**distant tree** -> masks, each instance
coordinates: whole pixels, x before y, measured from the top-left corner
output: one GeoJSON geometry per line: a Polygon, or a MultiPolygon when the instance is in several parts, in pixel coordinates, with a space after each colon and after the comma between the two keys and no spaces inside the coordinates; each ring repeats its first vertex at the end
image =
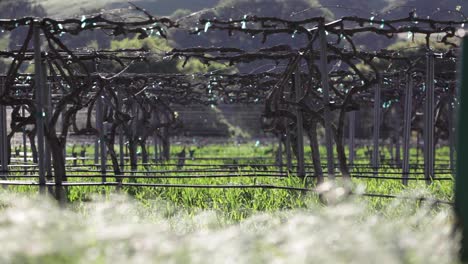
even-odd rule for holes
{"type": "Polygon", "coordinates": [[[121,40],[115,40],[111,41],[110,45],[110,49],[114,50],[117,49],[129,49],[144,48],[149,51],[154,52],[151,56],[146,58],[146,61],[139,62],[135,62],[129,67],[128,72],[139,73],[149,72],[156,73],[177,73],[177,61],[163,61],[164,53],[171,50],[171,46],[168,41],[155,37],[150,37],[143,40],[138,39],[136,36],[132,38],[125,38],[121,40]]]}
{"type": "MultiPolygon", "coordinates": [[[[132,38],[127,38],[120,40],[112,40],[109,47],[113,50],[120,49],[131,49],[144,48],[147,50],[153,52],[151,56],[146,58],[146,61],[138,62],[134,62],[126,72],[137,73],[200,73],[214,71],[227,71],[231,72],[236,71],[236,67],[229,67],[223,64],[217,63],[212,63],[208,66],[196,59],[190,59],[184,66],[184,61],[175,59],[173,60],[164,59],[165,53],[169,51],[173,48],[170,42],[161,38],[155,37],[151,37],[141,40],[136,37],[132,38]]],[[[106,67],[116,67],[107,65],[106,67]]]]}
{"type": "Polygon", "coordinates": [[[37,3],[31,1],[25,0],[6,0],[4,1],[0,1],[0,17],[3,19],[10,19],[27,16],[34,16],[41,17],[45,16],[46,12],[43,7],[43,6],[37,3]]]}
{"type": "MultiPolygon", "coordinates": [[[[383,49],[393,53],[398,52],[399,57],[418,57],[423,58],[427,51],[425,38],[421,36],[416,36],[414,40],[399,40],[383,49]]],[[[408,67],[408,63],[400,60],[391,61],[376,58],[371,62],[382,72],[386,72],[399,71],[408,67]]],[[[439,43],[434,39],[429,42],[432,52],[447,52],[451,47],[442,43],[439,43]]],[[[436,68],[444,69],[444,71],[455,71],[455,64],[451,63],[436,61],[436,68]]],[[[412,64],[413,69],[418,69],[424,72],[426,65],[424,59],[410,61],[412,64]]],[[[366,72],[367,72],[371,69],[360,63],[357,67],[366,72]]]]}
{"type": "MultiPolygon", "coordinates": [[[[0,1],[0,18],[5,19],[21,18],[26,16],[41,17],[46,16],[46,12],[40,4],[34,3],[30,1],[24,0],[20,0],[16,1],[0,1]]],[[[20,44],[22,44],[26,36],[27,32],[27,27],[22,27],[9,32],[1,32],[0,36],[8,34],[9,42],[8,49],[12,50],[16,50],[20,44]]]]}

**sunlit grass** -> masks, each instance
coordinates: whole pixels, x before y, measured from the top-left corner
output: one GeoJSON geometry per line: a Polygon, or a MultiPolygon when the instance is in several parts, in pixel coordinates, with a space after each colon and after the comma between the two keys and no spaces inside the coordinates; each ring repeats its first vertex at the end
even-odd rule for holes
{"type": "Polygon", "coordinates": [[[111,195],[107,197],[94,196],[86,203],[71,203],[64,209],[59,209],[55,202],[35,195],[26,198],[3,191],[0,196],[0,242],[3,246],[0,262],[5,263],[204,263],[208,260],[214,263],[432,263],[456,263],[456,240],[452,235],[452,217],[448,207],[435,209],[412,202],[394,201],[381,207],[379,213],[368,211],[366,202],[353,199],[326,206],[322,206],[311,200],[305,199],[305,208],[287,209],[255,213],[239,221],[232,221],[236,217],[217,210],[188,210],[162,199],[146,199],[144,203],[124,196],[111,195]]]}
{"type": "MultiPolygon", "coordinates": [[[[276,146],[272,147],[271,143],[257,141],[248,143],[213,144],[200,147],[185,145],[174,145],[171,149],[171,156],[175,158],[177,153],[184,148],[195,150],[195,158],[186,160],[184,170],[176,171],[175,161],[148,166],[139,165],[137,175],[166,176],[180,176],[172,179],[158,178],[145,179],[137,178],[124,179],[124,182],[147,184],[163,184],[202,185],[206,186],[215,185],[266,185],[285,186],[303,188],[305,183],[294,176],[294,172],[285,177],[236,177],[216,178],[204,177],[211,174],[260,175],[264,169],[271,171],[277,171],[278,167],[267,166],[274,162],[276,146]],[[230,165],[235,164],[239,165],[248,164],[265,164],[267,167],[261,169],[256,167],[248,166],[233,169],[226,172],[193,172],[192,169],[212,169],[224,165],[230,165]],[[180,175],[195,175],[201,177],[196,179],[184,178],[180,175]],[[150,171],[170,171],[156,175],[150,171]],[[203,157],[214,158],[227,158],[220,160],[202,159],[203,157]],[[190,165],[205,165],[209,167],[190,167],[190,165]]],[[[175,206],[188,212],[195,212],[199,210],[214,210],[224,215],[234,221],[240,221],[259,212],[272,212],[289,209],[307,209],[312,204],[320,204],[318,195],[313,192],[304,193],[296,191],[263,189],[258,188],[254,189],[167,188],[159,187],[133,187],[125,186],[119,192],[131,195],[143,204],[148,205],[147,201],[156,199],[167,201],[175,206]]],[[[403,195],[412,190],[423,191],[425,197],[451,201],[453,197],[453,181],[436,181],[428,186],[424,180],[410,180],[408,186],[403,185],[399,177],[401,172],[400,168],[386,166],[379,171],[379,177],[397,177],[393,180],[371,179],[364,179],[356,178],[352,180],[351,191],[359,185],[364,193],[380,194],[403,195]]],[[[71,203],[79,203],[89,201],[94,194],[109,195],[116,192],[116,187],[92,186],[68,187],[68,198],[71,203]]],[[[361,198],[366,201],[371,210],[378,211],[383,207],[393,202],[390,198],[361,198]]],[[[37,187],[23,186],[8,188],[16,192],[29,193],[37,193],[37,187]]],[[[356,168],[352,170],[352,175],[372,175],[372,168],[356,168]]],[[[368,164],[365,153],[366,148],[358,148],[357,157],[362,164],[368,164]]],[[[69,178],[69,181],[80,182],[100,181],[100,177],[94,178],[80,177],[78,178],[69,178]]],[[[437,151],[438,157],[447,157],[449,148],[442,148],[437,151]]],[[[95,175],[99,172],[81,173],[75,173],[70,170],[68,174],[95,175]]],[[[89,157],[95,152],[90,145],[86,150],[89,157]]],[[[88,166],[92,166],[94,160],[87,160],[88,166]]],[[[107,179],[111,181],[115,181],[111,173],[107,179]]],[[[438,175],[438,177],[451,177],[451,175],[438,175]]],[[[149,147],[150,157],[154,150],[149,147]]],[[[78,146],[74,151],[79,151],[82,146],[78,146]]],[[[306,187],[314,189],[313,184],[306,187]]],[[[306,157],[311,154],[306,150],[306,157]]],[[[320,149],[324,156],[324,149],[320,149]]],[[[72,151],[69,146],[68,152],[72,151]]]]}
{"type": "MultiPolygon", "coordinates": [[[[0,242],[4,245],[0,263],[203,263],[208,261],[216,263],[456,263],[457,238],[452,236],[453,219],[450,205],[437,205],[417,199],[423,197],[451,201],[453,197],[453,181],[436,181],[428,186],[424,180],[412,180],[406,187],[400,180],[362,179],[354,178],[351,184],[339,178],[328,189],[320,188],[320,196],[315,192],[263,189],[239,189],[124,187],[118,192],[115,187],[90,186],[68,187],[69,203],[61,210],[50,194],[46,197],[37,195],[38,187],[24,186],[9,187],[0,194],[0,242]],[[411,199],[386,199],[348,194],[343,187],[357,193],[391,194],[411,199]]],[[[270,145],[255,142],[246,144],[207,145],[196,149],[195,159],[186,161],[184,170],[177,171],[173,161],[149,166],[138,165],[138,175],[156,175],[146,171],[167,170],[164,176],[199,175],[197,179],[176,178],[126,179],[123,182],[161,184],[219,185],[266,185],[304,187],[304,183],[292,173],[285,177],[259,177],[210,178],[202,176],[215,173],[189,171],[191,163],[211,167],[229,164],[274,164],[274,150],[270,145]],[[205,160],[200,157],[224,157],[224,160],[205,160]],[[253,159],[261,156],[267,159],[253,159]]],[[[247,166],[240,169],[236,168],[228,173],[240,175],[262,173],[263,169],[247,166]]],[[[402,169],[388,166],[378,172],[381,177],[398,177],[402,169]]],[[[371,168],[352,170],[353,175],[372,174],[371,168]]],[[[74,182],[100,181],[100,178],[69,178],[74,182]]],[[[357,149],[361,164],[369,164],[362,149],[357,149]]],[[[438,150],[438,156],[448,157],[448,149],[438,150]]],[[[183,146],[173,146],[172,156],[181,151],[183,146]]],[[[87,160],[87,166],[92,168],[94,161],[87,160]]],[[[266,170],[273,171],[279,168],[267,166],[266,170]]],[[[94,152],[89,147],[88,157],[94,152]]],[[[108,181],[116,180],[109,174],[108,181]]],[[[306,187],[312,189],[316,188],[313,184],[306,187]]],[[[452,175],[437,175],[442,178],[452,175]]],[[[69,175],[77,174],[70,170],[69,175]]],[[[79,173],[84,175],[97,173],[79,173]]]]}

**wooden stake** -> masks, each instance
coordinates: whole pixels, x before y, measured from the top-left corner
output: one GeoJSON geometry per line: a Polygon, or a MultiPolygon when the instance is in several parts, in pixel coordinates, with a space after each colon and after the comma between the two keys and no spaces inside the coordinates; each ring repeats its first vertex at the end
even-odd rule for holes
{"type": "Polygon", "coordinates": [[[44,121],[45,117],[44,108],[44,91],[45,87],[43,85],[44,83],[42,71],[42,57],[41,50],[40,33],[40,29],[38,25],[35,25],[33,34],[34,46],[35,73],[36,105],[36,127],[37,131],[38,151],[38,161],[40,193],[45,193],[46,181],[45,175],[44,152],[44,121]]]}
{"type": "Polygon", "coordinates": [[[409,163],[410,155],[409,149],[410,151],[411,128],[412,106],[413,84],[411,74],[407,74],[406,81],[405,101],[404,110],[404,117],[403,140],[403,154],[402,177],[402,182],[404,185],[408,185],[408,180],[410,169],[409,163]]]}
{"type": "Polygon", "coordinates": [[[374,175],[378,175],[379,163],[380,154],[379,147],[380,132],[381,116],[381,100],[382,78],[384,77],[381,77],[377,86],[375,86],[374,93],[374,104],[373,109],[374,107],[373,124],[373,143],[372,162],[372,166],[374,171],[374,175]]]}
{"type": "MultiPolygon", "coordinates": [[[[300,178],[305,178],[304,152],[303,129],[303,119],[302,112],[298,105],[296,112],[297,142],[297,176],[300,178]]],[[[299,102],[303,95],[301,80],[301,72],[299,66],[297,66],[296,71],[294,75],[294,81],[296,102],[299,102]]]]}
{"type": "MultiPolygon", "coordinates": [[[[6,106],[4,105],[0,105],[0,155],[1,169],[2,179],[7,179],[8,169],[8,148],[7,127],[7,121],[6,106]]],[[[0,92],[3,93],[4,85],[3,80],[2,78],[2,83],[0,88],[0,92]]]]}
{"type": "Polygon", "coordinates": [[[426,89],[425,92],[426,95],[424,119],[425,120],[424,127],[424,172],[427,185],[431,183],[434,177],[434,122],[435,117],[434,108],[434,55],[430,51],[427,55],[426,89]]]}
{"type": "Polygon", "coordinates": [[[349,115],[348,117],[349,125],[348,123],[349,132],[348,137],[349,155],[349,165],[353,167],[355,155],[355,134],[356,112],[354,111],[352,111],[347,114],[349,115]]]}
{"type": "Polygon", "coordinates": [[[325,134],[326,151],[327,157],[327,164],[328,176],[332,181],[335,177],[334,168],[333,139],[331,127],[331,113],[329,103],[330,105],[329,90],[328,61],[327,56],[327,42],[324,21],[322,21],[319,26],[320,52],[320,67],[322,83],[323,95],[324,120],[325,134]]]}
{"type": "Polygon", "coordinates": [[[105,132],[106,134],[104,123],[103,99],[101,95],[98,95],[96,102],[96,125],[99,135],[99,144],[100,162],[101,176],[102,182],[106,182],[106,163],[107,159],[106,142],[106,137],[105,132]]]}

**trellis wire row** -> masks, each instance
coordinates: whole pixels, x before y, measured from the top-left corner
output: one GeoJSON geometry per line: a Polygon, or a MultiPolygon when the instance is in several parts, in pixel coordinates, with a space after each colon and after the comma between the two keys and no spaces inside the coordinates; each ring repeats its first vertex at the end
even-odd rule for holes
{"type": "MultiPolygon", "coordinates": [[[[138,183],[108,182],[63,182],[63,186],[73,187],[74,186],[96,186],[135,187],[169,188],[184,188],[207,189],[271,189],[291,191],[310,192],[321,194],[313,189],[293,187],[287,186],[265,185],[260,184],[256,185],[201,185],[179,184],[160,184],[138,183]]],[[[426,201],[426,202],[434,204],[440,204],[453,205],[453,202],[423,197],[409,197],[386,194],[364,193],[348,193],[348,195],[352,195],[375,198],[382,198],[399,199],[412,200],[422,202],[426,201]]],[[[40,186],[40,184],[36,182],[14,181],[4,181],[0,181],[0,185],[23,186],[40,186]]],[[[54,186],[56,183],[46,183],[46,186],[54,186]]]]}

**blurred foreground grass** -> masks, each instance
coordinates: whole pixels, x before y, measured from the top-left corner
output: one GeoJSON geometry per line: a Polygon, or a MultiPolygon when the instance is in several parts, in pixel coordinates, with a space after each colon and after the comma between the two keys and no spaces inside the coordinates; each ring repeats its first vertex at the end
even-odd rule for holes
{"type": "MultiPolygon", "coordinates": [[[[411,181],[408,186],[401,185],[401,180],[353,179],[351,186],[339,180],[322,194],[328,202],[327,206],[321,203],[317,194],[282,190],[242,189],[212,189],[125,187],[117,193],[114,187],[81,186],[68,188],[70,203],[61,209],[51,198],[37,195],[37,187],[9,187],[0,192],[0,241],[2,248],[0,263],[207,263],[307,263],[456,263],[457,239],[452,233],[453,218],[450,205],[436,205],[416,200],[420,197],[452,200],[453,181],[435,181],[431,186],[422,181],[411,181]],[[349,196],[342,192],[343,185],[357,192],[394,194],[415,199],[389,199],[349,196]]],[[[211,145],[196,149],[195,160],[187,160],[185,170],[190,164],[209,165],[231,164],[236,160],[237,164],[252,163],[272,164],[274,155],[270,146],[254,143],[237,145],[211,145]],[[227,160],[204,160],[199,157],[227,157],[227,160]],[[257,156],[271,159],[253,160],[257,156]],[[248,159],[235,160],[241,156],[248,159]]],[[[208,185],[245,185],[266,184],[297,187],[303,187],[303,182],[291,176],[280,178],[250,177],[238,178],[162,179],[132,179],[130,182],[208,185]]],[[[157,166],[139,166],[140,173],[150,170],[176,170],[174,165],[161,164],[157,166]]],[[[400,169],[389,167],[381,171],[382,177],[399,173],[400,169]]],[[[166,175],[206,175],[206,172],[167,172],[166,175]]],[[[256,166],[232,173],[262,173],[256,166]]],[[[88,178],[69,178],[78,182],[93,181],[88,178]]],[[[358,156],[364,161],[364,150],[358,150],[358,156]]],[[[183,146],[177,146],[172,149],[174,156],[183,146]]],[[[437,150],[446,158],[447,150],[437,150]]],[[[448,174],[438,177],[452,177],[448,174]]]]}

